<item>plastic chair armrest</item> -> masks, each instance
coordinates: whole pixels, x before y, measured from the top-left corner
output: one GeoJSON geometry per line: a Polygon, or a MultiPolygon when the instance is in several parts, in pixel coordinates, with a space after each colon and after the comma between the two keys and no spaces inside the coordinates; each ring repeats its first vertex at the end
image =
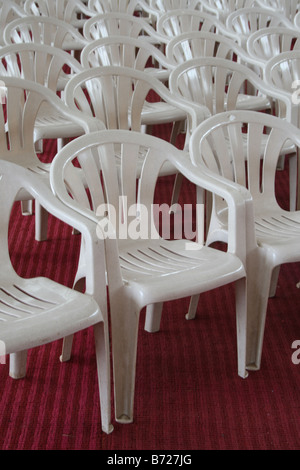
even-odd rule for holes
{"type": "Polygon", "coordinates": [[[228,251],[236,254],[244,263],[246,260],[247,251],[256,244],[255,240],[254,217],[253,199],[251,193],[243,186],[229,180],[215,173],[208,169],[203,165],[195,166],[191,161],[188,153],[181,159],[171,160],[182,175],[197,186],[222,198],[226,201],[228,208],[228,251]]]}

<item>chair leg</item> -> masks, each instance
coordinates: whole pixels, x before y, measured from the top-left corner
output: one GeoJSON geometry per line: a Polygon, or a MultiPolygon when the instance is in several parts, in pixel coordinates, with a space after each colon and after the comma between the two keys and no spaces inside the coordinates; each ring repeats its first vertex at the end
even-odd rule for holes
{"type": "Polygon", "coordinates": [[[188,321],[189,320],[195,319],[198,305],[199,301],[200,295],[195,295],[191,297],[190,302],[189,308],[188,312],[185,317],[188,321]]]}
{"type": "Polygon", "coordinates": [[[14,379],[20,379],[25,377],[26,376],[27,354],[27,350],[23,351],[22,351],[15,353],[10,354],[9,373],[10,377],[14,379]]]}
{"type": "Polygon", "coordinates": [[[140,313],[135,304],[130,299],[122,299],[119,304],[115,303],[111,297],[111,320],[112,342],[113,365],[114,375],[115,414],[116,421],[123,424],[130,424],[133,420],[133,412],[134,402],[135,382],[136,360],[138,333],[139,315],[140,313]]]}
{"type": "Polygon", "coordinates": [[[175,177],[175,179],[173,187],[171,202],[171,208],[174,204],[175,206],[178,202],[182,184],[183,180],[183,176],[181,173],[177,173],[175,177]]]}
{"type": "Polygon", "coordinates": [[[35,202],[35,237],[37,241],[43,241],[47,240],[48,220],[48,212],[41,206],[37,200],[35,202]]]}
{"type": "Polygon", "coordinates": [[[113,427],[111,423],[111,399],[110,376],[110,360],[108,336],[108,332],[106,327],[103,322],[97,324],[93,326],[94,331],[97,368],[98,381],[99,387],[102,429],[105,433],[109,434],[113,431],[113,427]]]}
{"type": "Polygon", "coordinates": [[[160,329],[161,316],[162,316],[163,303],[158,303],[156,304],[152,304],[147,306],[146,310],[146,314],[145,329],[147,332],[154,333],[159,331],[160,329]]]}
{"type": "Polygon", "coordinates": [[[44,143],[43,139],[40,139],[35,141],[35,149],[36,153],[41,154],[42,154],[44,150],[44,146],[43,143],[44,143]]]}
{"type": "Polygon", "coordinates": [[[276,294],[277,285],[280,272],[280,266],[276,266],[278,267],[274,268],[272,275],[270,287],[269,297],[273,298],[276,294]]]}
{"type": "MultiPolygon", "coordinates": [[[[69,335],[69,336],[63,339],[62,352],[60,359],[61,362],[66,362],[70,360],[72,351],[72,347],[74,335],[69,335]]],[[[78,276],[74,281],[73,289],[80,292],[84,292],[85,288],[85,278],[78,276]]]]}
{"type": "Polygon", "coordinates": [[[68,141],[68,139],[60,138],[58,138],[57,141],[57,152],[58,152],[65,146],[68,141]]]}
{"type": "Polygon", "coordinates": [[[245,378],[249,375],[246,369],[247,345],[247,282],[245,278],[239,280],[235,282],[236,310],[236,325],[237,343],[238,375],[243,378],[245,378]]]}
{"type": "Polygon", "coordinates": [[[299,184],[299,175],[298,154],[296,153],[289,156],[288,161],[289,169],[290,201],[290,211],[294,211],[299,209],[299,192],[298,188],[299,184]]]}
{"type": "Polygon", "coordinates": [[[32,200],[27,200],[29,201],[21,201],[21,211],[23,216],[33,215],[33,205],[32,200]]]}
{"type": "Polygon", "coordinates": [[[176,146],[176,141],[178,136],[183,130],[185,126],[185,121],[175,121],[172,126],[172,129],[170,137],[170,143],[176,146]]]}
{"type": "Polygon", "coordinates": [[[62,353],[60,357],[60,361],[62,362],[66,362],[70,360],[71,357],[73,340],[74,335],[70,335],[70,336],[64,338],[63,340],[62,353]]]}
{"type": "Polygon", "coordinates": [[[263,342],[266,316],[271,282],[273,270],[273,266],[270,266],[266,259],[262,256],[258,258],[254,254],[247,263],[247,348],[246,362],[248,370],[260,370],[263,342]]]}

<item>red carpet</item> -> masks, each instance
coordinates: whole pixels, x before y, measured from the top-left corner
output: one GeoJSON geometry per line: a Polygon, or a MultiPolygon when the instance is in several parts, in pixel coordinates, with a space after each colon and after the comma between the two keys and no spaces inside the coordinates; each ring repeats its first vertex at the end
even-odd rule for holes
{"type": "MultiPolygon", "coordinates": [[[[115,431],[107,437],[101,430],[93,336],[90,329],[75,336],[72,360],[68,363],[60,364],[61,341],[30,351],[27,377],[23,380],[15,381],[8,377],[8,365],[0,365],[0,450],[158,450],[162,451],[191,450],[300,450],[300,366],[292,362],[292,343],[300,338],[300,291],[295,287],[300,278],[300,265],[293,264],[282,267],[276,297],[269,302],[262,366],[259,372],[251,373],[245,381],[237,376],[234,299],[231,287],[202,295],[196,320],[188,322],[184,319],[189,299],[165,305],[160,333],[148,334],[143,329],[143,313],[141,317],[136,384],[135,421],[132,425],[115,425],[115,431]]],[[[50,217],[49,240],[39,243],[34,241],[34,217],[21,217],[19,205],[14,210],[10,236],[10,245],[13,263],[19,273],[27,277],[44,275],[72,287],[79,246],[79,236],[71,234],[71,229],[55,219],[50,217]]],[[[284,204],[287,195],[286,171],[279,173],[280,197],[284,204]]],[[[171,189],[171,178],[161,183],[161,194],[167,195],[171,189]]],[[[183,201],[189,200],[194,191],[185,183],[182,194],[183,201]]],[[[52,147],[47,146],[48,155],[53,153],[52,147]]]]}

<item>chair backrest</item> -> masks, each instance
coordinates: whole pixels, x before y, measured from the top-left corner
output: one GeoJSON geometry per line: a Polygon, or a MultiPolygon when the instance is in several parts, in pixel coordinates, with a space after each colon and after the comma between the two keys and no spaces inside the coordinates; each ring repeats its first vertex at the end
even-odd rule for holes
{"type": "Polygon", "coordinates": [[[296,49],[300,49],[300,31],[279,27],[268,27],[258,30],[250,35],[247,41],[247,51],[252,57],[260,60],[265,63],[270,59],[277,56],[283,52],[287,52],[296,49]]]}
{"type": "Polygon", "coordinates": [[[265,73],[265,77],[268,82],[281,89],[292,94],[295,89],[293,85],[295,80],[299,80],[300,62],[300,50],[293,50],[295,51],[283,52],[276,57],[274,57],[266,63],[265,73]]]}
{"type": "Polygon", "coordinates": [[[25,43],[23,44],[16,44],[5,46],[0,49],[0,75],[18,77],[33,81],[47,87],[55,92],[63,89],[72,73],[78,73],[83,70],[81,64],[67,52],[54,47],[35,43],[25,43]]]}
{"type": "Polygon", "coordinates": [[[21,18],[25,16],[27,16],[26,15],[23,9],[18,5],[14,2],[9,0],[1,0],[0,3],[0,29],[1,33],[0,38],[0,44],[2,45],[4,44],[3,35],[3,31],[6,25],[13,20],[17,18],[21,18]]]}
{"type": "Polygon", "coordinates": [[[158,35],[155,29],[144,19],[133,15],[117,12],[111,12],[113,13],[108,13],[96,15],[85,22],[83,29],[83,35],[88,40],[95,40],[100,38],[119,35],[124,36],[139,37],[143,35],[143,38],[146,38],[155,43],[160,43],[164,40],[166,42],[165,38],[158,35]]]}
{"type": "Polygon", "coordinates": [[[134,15],[135,11],[139,4],[139,0],[88,0],[88,7],[91,11],[99,13],[119,12],[134,15]]]}
{"type": "Polygon", "coordinates": [[[136,131],[141,131],[141,124],[143,108],[152,89],[159,97],[162,88],[169,92],[159,80],[148,74],[128,67],[112,66],[91,68],[75,75],[70,79],[65,89],[65,99],[67,106],[71,109],[78,109],[88,115],[95,117],[104,123],[107,129],[130,129],[136,131]]]}
{"type": "Polygon", "coordinates": [[[225,22],[228,15],[232,12],[237,10],[237,9],[250,7],[253,4],[255,4],[256,0],[201,0],[201,4],[204,11],[207,11],[216,15],[221,21],[225,22]]]}
{"type": "Polygon", "coordinates": [[[78,22],[78,15],[81,14],[87,15],[87,17],[90,17],[92,13],[85,5],[81,0],[26,0],[24,5],[24,9],[27,15],[44,16],[52,17],[58,19],[65,21],[70,24],[76,25],[78,22]]]}
{"type": "MultiPolygon", "coordinates": [[[[39,85],[33,82],[20,78],[0,76],[1,83],[4,83],[3,88],[5,92],[2,98],[0,108],[0,149],[1,159],[11,161],[25,167],[30,167],[36,165],[37,157],[35,153],[34,140],[34,129],[36,117],[40,111],[41,107],[48,99],[43,94],[39,85]]],[[[41,172],[43,166],[41,162],[41,172]]]]}
{"type": "MultiPolygon", "coordinates": [[[[167,142],[155,137],[137,132],[122,130],[105,130],[80,137],[66,145],[56,156],[51,167],[50,178],[52,188],[57,196],[68,206],[98,221],[104,232],[114,238],[113,233],[102,219],[107,216],[110,221],[112,229],[116,231],[115,236],[119,243],[126,242],[131,224],[138,223],[145,230],[143,236],[157,235],[152,212],[156,184],[162,164],[176,156],[180,158],[183,152],[167,142]],[[141,155],[144,155],[142,172],[139,181],[139,190],[137,191],[137,175],[141,155]],[[114,156],[118,154],[118,163],[114,156]],[[77,172],[79,166],[82,172],[77,172]],[[98,219],[94,218],[97,213],[98,219]]],[[[116,258],[115,270],[121,262],[116,258]]]]}
{"type": "Polygon", "coordinates": [[[276,57],[274,57],[267,62],[265,68],[265,79],[267,84],[276,88],[289,97],[292,104],[292,115],[288,118],[298,127],[300,123],[299,91],[300,89],[300,50],[294,50],[289,52],[283,52],[276,57]]]}
{"type": "Polygon", "coordinates": [[[220,34],[210,32],[198,31],[191,31],[171,39],[166,48],[166,56],[173,64],[180,64],[195,58],[208,57],[215,57],[233,60],[246,63],[255,63],[255,61],[250,58],[241,47],[231,39],[227,38],[220,34]]]}
{"type": "Polygon", "coordinates": [[[177,66],[170,74],[169,85],[171,92],[178,94],[191,102],[198,103],[205,106],[214,114],[237,108],[238,99],[241,93],[245,93],[248,84],[251,85],[251,96],[268,90],[262,80],[252,71],[246,66],[229,60],[211,57],[201,58],[191,60],[177,66]]]}
{"type": "Polygon", "coordinates": [[[163,70],[171,70],[174,66],[158,48],[141,38],[134,38],[126,36],[111,36],[106,38],[101,38],[90,43],[82,50],[81,57],[81,62],[84,68],[92,67],[116,65],[134,68],[138,70],[151,70],[151,72],[159,76],[163,70]],[[155,68],[155,62],[157,65],[155,68]]]}
{"type": "Polygon", "coordinates": [[[196,9],[201,2],[200,0],[150,0],[150,6],[152,9],[157,11],[163,13],[167,12],[171,10],[184,9],[196,9]]]}
{"type": "Polygon", "coordinates": [[[15,20],[11,22],[5,27],[3,35],[5,44],[32,42],[49,45],[62,49],[70,45],[75,45],[79,44],[82,48],[87,42],[76,28],[64,21],[52,17],[42,16],[38,17],[34,16],[31,16],[15,20]]]}
{"type": "Polygon", "coordinates": [[[235,33],[237,38],[240,38],[242,47],[246,47],[246,42],[250,34],[263,28],[270,27],[283,26],[292,29],[294,25],[283,15],[281,13],[258,7],[252,7],[250,8],[242,8],[229,14],[226,21],[226,26],[231,33],[235,33]]]}
{"type": "Polygon", "coordinates": [[[288,0],[290,1],[282,0],[256,0],[256,2],[260,7],[272,10],[272,11],[281,12],[290,20],[293,21],[295,16],[299,9],[299,0],[288,0]]]}
{"type": "Polygon", "coordinates": [[[300,141],[300,131],[286,121],[274,116],[252,111],[235,111],[220,113],[204,121],[193,133],[190,142],[190,152],[193,163],[197,165],[204,165],[212,171],[224,177],[249,189],[252,194],[256,215],[267,206],[270,211],[278,205],[275,192],[275,179],[280,152],[287,141],[292,142],[299,147],[300,141]]]}
{"type": "Polygon", "coordinates": [[[223,23],[220,21],[212,14],[196,10],[188,9],[179,9],[175,10],[171,10],[163,14],[157,21],[157,31],[160,35],[165,36],[170,39],[178,36],[186,32],[197,31],[216,32],[222,34],[226,37],[232,37],[238,42],[236,39],[236,35],[228,32],[223,23]]]}

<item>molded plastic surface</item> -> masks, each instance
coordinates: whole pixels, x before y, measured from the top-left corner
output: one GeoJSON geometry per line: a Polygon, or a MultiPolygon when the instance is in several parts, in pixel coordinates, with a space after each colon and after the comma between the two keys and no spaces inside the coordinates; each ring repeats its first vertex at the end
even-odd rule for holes
{"type": "MultiPolygon", "coordinates": [[[[225,180],[251,192],[253,207],[246,213],[247,253],[246,261],[248,312],[247,349],[247,369],[256,369],[260,368],[266,314],[269,295],[274,295],[276,287],[280,264],[300,261],[300,211],[285,211],[278,205],[274,188],[278,160],[285,145],[294,145],[297,150],[300,145],[300,130],[281,118],[252,111],[230,111],[213,116],[200,125],[192,135],[190,143],[190,152],[193,163],[200,167],[209,169],[222,184],[225,180]],[[262,155],[263,143],[264,151],[262,155]]],[[[226,204],[219,198],[215,196],[207,240],[208,244],[221,240],[227,242],[230,235],[228,228],[228,216],[226,204]]]]}
{"type": "MultiPolygon", "coordinates": [[[[56,199],[48,188],[32,172],[13,163],[0,160],[0,209],[1,214],[0,229],[0,258],[1,262],[0,281],[0,317],[1,321],[0,340],[5,346],[5,351],[10,357],[10,375],[14,378],[23,378],[26,373],[26,362],[27,350],[57,340],[86,328],[93,326],[95,335],[98,376],[100,396],[102,427],[107,434],[113,430],[111,423],[109,349],[107,326],[105,283],[101,290],[99,275],[99,293],[103,294],[99,305],[89,293],[90,289],[90,282],[85,294],[77,292],[46,278],[41,277],[29,279],[24,279],[17,275],[11,264],[8,248],[8,227],[11,208],[20,190],[25,191],[33,198],[39,199],[41,204],[51,213],[65,222],[72,225],[81,231],[88,251],[92,250],[95,238],[90,224],[64,206],[56,199]],[[100,303],[103,309],[103,314],[99,307],[100,303]]],[[[97,240],[99,254],[100,253],[99,240],[97,240]]],[[[101,278],[105,279],[104,272],[101,278]]]]}
{"type": "MultiPolygon", "coordinates": [[[[244,218],[248,194],[236,189],[231,184],[215,185],[214,178],[207,176],[191,163],[189,154],[160,139],[139,132],[120,130],[106,130],[81,137],[68,144],[58,153],[51,167],[51,185],[56,196],[67,206],[97,223],[98,233],[105,243],[107,277],[112,325],[112,340],[114,367],[115,407],[116,419],[121,422],[131,422],[133,418],[135,371],[139,314],[142,308],[147,306],[146,330],[158,331],[163,302],[197,294],[236,281],[236,303],[238,354],[238,373],[245,378],[246,343],[245,274],[243,263],[245,240],[243,236],[244,218]],[[162,167],[167,162],[194,183],[226,198],[230,207],[230,247],[227,253],[201,246],[190,240],[165,240],[159,237],[152,213],[156,182],[162,167]],[[136,190],[139,157],[141,153],[146,156],[143,162],[138,194],[136,190]],[[144,236],[132,237],[128,228],[132,222],[141,228],[144,236]],[[73,162],[76,157],[82,172],[76,173],[73,162]],[[114,156],[118,152],[122,171],[120,173],[114,156]],[[88,183],[89,197],[88,199],[84,182],[88,183]],[[98,211],[102,208],[108,207],[106,211],[98,211]],[[126,205],[120,202],[126,200],[126,205]]],[[[80,277],[89,274],[85,267],[85,251],[82,247],[80,277]]],[[[189,318],[194,318],[196,311],[190,311],[189,318]]]]}

